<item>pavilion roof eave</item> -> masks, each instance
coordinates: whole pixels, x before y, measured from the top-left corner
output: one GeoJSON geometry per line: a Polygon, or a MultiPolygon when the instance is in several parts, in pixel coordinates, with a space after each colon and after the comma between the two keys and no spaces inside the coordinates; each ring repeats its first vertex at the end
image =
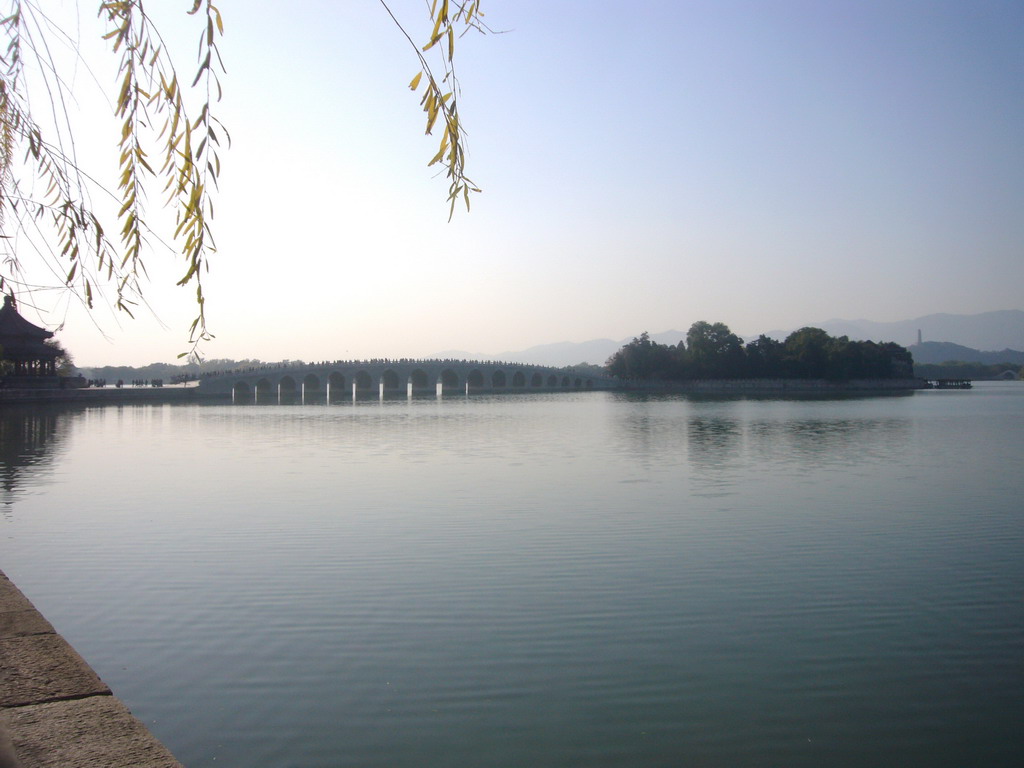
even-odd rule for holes
{"type": "Polygon", "coordinates": [[[52,337],[53,333],[28,321],[19,314],[12,297],[8,294],[4,299],[4,303],[0,310],[0,339],[30,339],[41,342],[52,337]]]}

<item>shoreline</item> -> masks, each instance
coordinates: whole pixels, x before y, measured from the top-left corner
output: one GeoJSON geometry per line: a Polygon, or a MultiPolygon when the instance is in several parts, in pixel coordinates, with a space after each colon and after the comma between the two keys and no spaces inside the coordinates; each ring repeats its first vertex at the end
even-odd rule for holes
{"type": "Polygon", "coordinates": [[[0,389],[0,407],[6,404],[37,403],[126,404],[137,403],[169,403],[190,402],[223,399],[219,396],[199,392],[198,387],[171,386],[167,387],[82,388],[78,389],[44,388],[34,389],[0,389]]]}
{"type": "Polygon", "coordinates": [[[754,395],[789,394],[863,394],[909,392],[928,388],[925,379],[912,378],[896,379],[863,379],[832,382],[824,379],[796,379],[775,378],[771,379],[711,379],[671,382],[626,382],[619,391],[651,393],[718,394],[750,394],[754,395]]]}
{"type": "MultiPolygon", "coordinates": [[[[830,394],[884,394],[928,389],[926,379],[872,379],[835,382],[819,379],[712,379],[677,382],[657,381],[641,381],[623,382],[615,387],[591,391],[631,392],[655,394],[748,394],[753,395],[830,394]]],[[[0,407],[7,404],[52,403],[111,404],[155,404],[230,401],[230,393],[205,391],[199,386],[169,386],[165,387],[141,387],[62,389],[56,388],[24,389],[0,389],[0,407]]],[[[485,388],[468,394],[519,394],[559,392],[564,390],[503,388],[485,388]]]]}

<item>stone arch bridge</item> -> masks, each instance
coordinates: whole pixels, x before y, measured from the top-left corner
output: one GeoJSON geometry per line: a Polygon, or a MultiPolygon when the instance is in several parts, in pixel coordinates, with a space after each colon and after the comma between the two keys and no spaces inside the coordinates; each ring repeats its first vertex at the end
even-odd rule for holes
{"type": "Polygon", "coordinates": [[[617,386],[616,380],[587,372],[516,363],[505,363],[459,360],[373,360],[286,364],[205,374],[200,381],[199,390],[202,395],[229,397],[236,403],[327,403],[354,400],[421,395],[447,395],[483,393],[530,393],[611,389],[617,386]]]}

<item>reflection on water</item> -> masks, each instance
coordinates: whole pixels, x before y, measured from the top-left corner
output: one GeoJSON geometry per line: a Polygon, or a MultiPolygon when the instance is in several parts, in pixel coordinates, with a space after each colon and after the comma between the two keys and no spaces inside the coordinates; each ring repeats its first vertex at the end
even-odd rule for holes
{"type": "Polygon", "coordinates": [[[74,418],[74,411],[44,407],[6,405],[0,408],[0,484],[3,488],[1,501],[4,515],[10,514],[17,496],[25,492],[27,488],[41,483],[58,461],[69,421],[74,418]]]}
{"type": "Polygon", "coordinates": [[[190,766],[823,765],[1008,765],[1020,755],[1020,637],[1024,636],[1020,458],[1024,453],[1024,389],[981,388],[896,398],[779,399],[636,396],[600,393],[372,402],[319,407],[167,406],[6,415],[2,452],[10,513],[0,521],[0,563],[141,718],[190,766]]]}

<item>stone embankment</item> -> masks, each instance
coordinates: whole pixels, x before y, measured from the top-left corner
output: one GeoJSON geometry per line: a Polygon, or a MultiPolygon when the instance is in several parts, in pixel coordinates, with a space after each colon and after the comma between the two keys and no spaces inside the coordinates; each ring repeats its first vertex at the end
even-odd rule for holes
{"type": "Polygon", "coordinates": [[[33,403],[79,403],[85,405],[126,404],[146,404],[188,402],[193,402],[200,398],[197,386],[187,387],[164,387],[158,388],[142,387],[62,389],[58,388],[20,389],[0,389],[0,404],[33,403]]]}
{"type": "Polygon", "coordinates": [[[0,571],[0,768],[181,768],[181,764],[113,694],[97,675],[4,574],[0,571]]]}

